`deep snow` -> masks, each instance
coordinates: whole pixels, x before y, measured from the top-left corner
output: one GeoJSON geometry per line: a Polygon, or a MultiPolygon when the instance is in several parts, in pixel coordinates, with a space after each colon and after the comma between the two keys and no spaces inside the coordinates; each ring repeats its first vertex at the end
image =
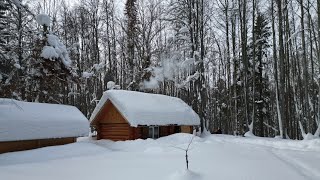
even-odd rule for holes
{"type": "Polygon", "coordinates": [[[43,148],[35,150],[20,152],[0,154],[0,171],[1,179],[30,179],[34,180],[53,179],[51,180],[64,179],[90,180],[99,179],[121,180],[132,179],[175,180],[210,180],[214,179],[225,180],[232,180],[236,179],[241,180],[281,180],[285,179],[296,180],[320,180],[320,139],[300,141],[296,140],[285,140],[272,138],[242,137],[238,137],[223,135],[211,135],[202,138],[198,137],[194,138],[189,155],[189,172],[185,167],[185,156],[184,152],[176,147],[185,148],[193,135],[180,133],[155,140],[151,139],[120,142],[115,142],[107,140],[93,141],[82,137],[77,143],[61,146],[43,148]]]}

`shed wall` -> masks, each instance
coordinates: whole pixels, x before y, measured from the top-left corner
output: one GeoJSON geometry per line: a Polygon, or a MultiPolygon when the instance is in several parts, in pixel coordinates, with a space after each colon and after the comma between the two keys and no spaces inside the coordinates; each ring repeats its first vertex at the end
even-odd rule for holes
{"type": "Polygon", "coordinates": [[[184,133],[193,133],[193,126],[181,126],[181,132],[184,133]]]}
{"type": "Polygon", "coordinates": [[[98,121],[97,125],[98,135],[97,139],[102,139],[121,140],[125,140],[132,139],[134,138],[132,133],[134,133],[132,127],[130,127],[128,123],[120,113],[110,101],[108,101],[104,108],[102,110],[99,114],[97,121],[98,121]]]}
{"type": "Polygon", "coordinates": [[[50,146],[58,145],[62,145],[75,142],[77,138],[73,137],[66,137],[68,138],[63,138],[45,139],[30,140],[16,141],[0,142],[0,153],[12,152],[17,151],[28,150],[33,149],[50,146]]]}

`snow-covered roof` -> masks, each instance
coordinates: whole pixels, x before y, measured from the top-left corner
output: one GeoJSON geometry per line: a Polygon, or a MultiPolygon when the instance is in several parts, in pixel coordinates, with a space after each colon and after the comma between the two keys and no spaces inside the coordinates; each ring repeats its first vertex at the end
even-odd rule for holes
{"type": "Polygon", "coordinates": [[[53,138],[72,137],[87,136],[89,132],[89,123],[86,117],[74,106],[53,104],[39,103],[18,101],[12,99],[0,98],[0,141],[12,141],[23,140],[42,139],[53,138]]]}
{"type": "Polygon", "coordinates": [[[181,99],[164,95],[156,94],[145,93],[133,91],[119,90],[107,90],[103,95],[93,112],[90,118],[90,121],[93,122],[100,111],[104,106],[109,99],[114,106],[115,106],[128,122],[131,126],[135,127],[139,125],[168,125],[172,124],[183,125],[200,125],[200,120],[199,116],[195,113],[193,109],[183,101],[181,99]]]}

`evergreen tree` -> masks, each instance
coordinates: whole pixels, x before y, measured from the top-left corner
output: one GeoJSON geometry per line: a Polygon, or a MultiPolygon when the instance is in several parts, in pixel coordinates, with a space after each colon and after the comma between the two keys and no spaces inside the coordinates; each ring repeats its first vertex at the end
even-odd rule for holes
{"type": "Polygon", "coordinates": [[[1,34],[0,43],[0,81],[3,81],[0,84],[0,91],[3,97],[12,97],[16,98],[21,99],[21,92],[24,88],[24,78],[23,78],[25,71],[23,71],[25,62],[24,60],[27,55],[25,49],[28,49],[28,45],[33,43],[30,40],[30,36],[31,32],[28,28],[30,26],[26,23],[30,17],[26,11],[26,7],[23,8],[19,2],[21,1],[10,1],[6,0],[0,2],[1,9],[0,12],[0,36],[1,34]]]}
{"type": "Polygon", "coordinates": [[[73,71],[71,61],[68,54],[66,47],[60,41],[58,37],[50,33],[48,28],[50,19],[47,15],[41,14],[37,16],[37,23],[43,27],[42,34],[37,40],[33,52],[33,56],[31,60],[30,72],[31,82],[31,89],[32,94],[30,94],[36,101],[43,102],[59,103],[63,103],[65,99],[68,95],[68,85],[76,80],[76,75],[73,71]]]}
{"type": "Polygon", "coordinates": [[[249,80],[249,84],[252,84],[256,87],[253,88],[255,89],[254,94],[251,94],[251,102],[255,103],[255,117],[254,122],[256,123],[255,134],[260,136],[264,136],[264,131],[263,129],[264,125],[264,121],[269,114],[268,113],[270,101],[270,85],[268,76],[268,72],[265,71],[268,69],[268,65],[267,58],[268,49],[270,46],[268,42],[271,35],[270,28],[268,25],[268,22],[266,18],[262,13],[258,12],[255,22],[255,30],[254,32],[256,37],[255,42],[250,41],[249,50],[249,61],[250,65],[249,80]],[[253,52],[252,47],[254,42],[256,47],[255,56],[253,56],[253,52]],[[253,84],[253,78],[255,78],[255,83],[253,84]],[[252,65],[255,64],[255,67],[252,65]],[[255,57],[255,59],[252,58],[255,57]],[[255,63],[252,62],[255,61],[255,63]]]}
{"type": "MultiPolygon", "coordinates": [[[[9,32],[7,27],[7,23],[8,19],[7,14],[9,10],[9,5],[7,1],[5,0],[0,2],[0,43],[0,82],[5,80],[7,75],[6,74],[8,67],[8,60],[6,56],[6,52],[8,51],[7,46],[7,39],[9,35],[9,32]]],[[[0,92],[1,90],[1,85],[0,87],[0,92]]]]}
{"type": "Polygon", "coordinates": [[[0,2],[0,37],[1,35],[0,42],[0,55],[3,54],[3,50],[5,47],[6,42],[6,38],[9,34],[7,27],[7,21],[6,23],[7,17],[7,15],[6,15],[9,10],[9,5],[7,1],[5,0],[0,2]]]}

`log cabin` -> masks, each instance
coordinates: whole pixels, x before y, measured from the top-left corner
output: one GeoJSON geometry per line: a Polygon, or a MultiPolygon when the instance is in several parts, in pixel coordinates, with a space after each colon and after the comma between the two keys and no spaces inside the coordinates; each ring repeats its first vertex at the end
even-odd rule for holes
{"type": "Polygon", "coordinates": [[[103,95],[93,112],[90,118],[90,126],[97,131],[97,139],[108,139],[117,141],[152,138],[157,138],[180,132],[187,133],[193,133],[193,129],[199,126],[200,122],[199,116],[194,111],[192,108],[179,98],[164,95],[122,90],[107,90],[103,95]]]}
{"type": "Polygon", "coordinates": [[[77,137],[84,136],[88,136],[90,128],[88,119],[74,106],[40,103],[18,101],[12,99],[0,98],[0,153],[2,153],[32,149],[49,146],[60,145],[71,143],[75,142],[77,137]]]}

